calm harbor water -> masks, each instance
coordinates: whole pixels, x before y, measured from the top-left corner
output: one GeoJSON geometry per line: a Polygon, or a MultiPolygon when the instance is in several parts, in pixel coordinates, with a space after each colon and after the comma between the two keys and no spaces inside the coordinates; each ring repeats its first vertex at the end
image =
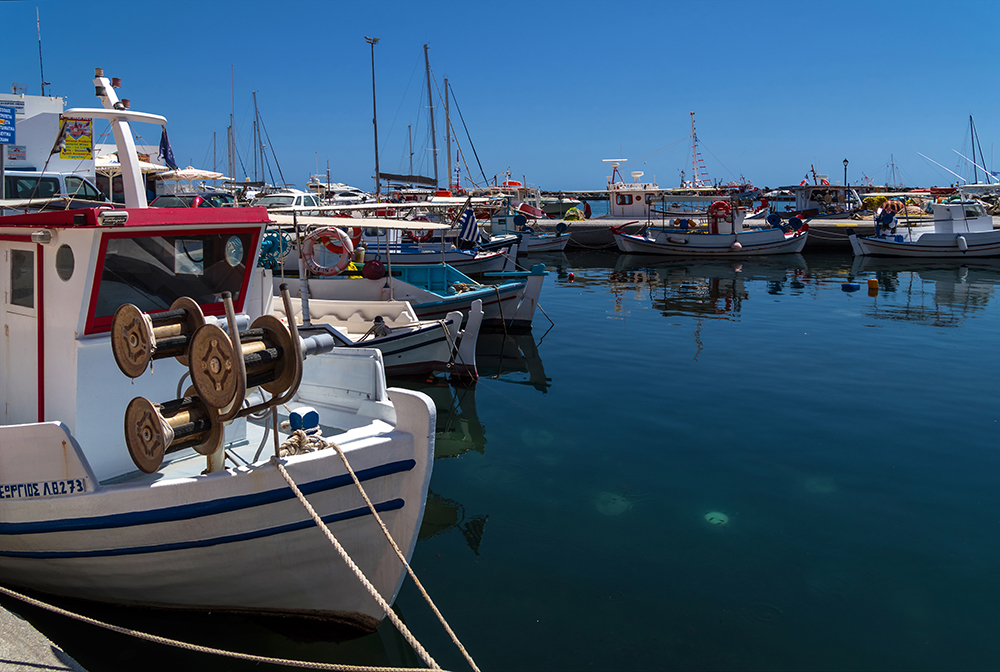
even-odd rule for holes
{"type": "MultiPolygon", "coordinates": [[[[542,258],[551,268],[541,298],[543,311],[528,335],[485,334],[479,346],[480,382],[470,387],[411,380],[391,382],[428,392],[438,406],[437,453],[424,527],[413,560],[413,568],[483,670],[995,670],[1000,660],[995,606],[1000,600],[1000,508],[997,394],[1000,261],[969,264],[877,261],[855,264],[850,256],[785,256],[743,261],[672,261],[588,251],[542,258]],[[847,281],[861,283],[860,291],[844,292],[847,281]],[[867,279],[879,280],[878,293],[868,292],[867,279]]],[[[387,621],[375,635],[338,643],[324,628],[233,617],[195,617],[62,603],[118,624],[204,644],[264,655],[357,664],[416,665],[416,659],[387,621]]],[[[4,600],[91,670],[176,669],[251,670],[278,669],[181,652],[66,621],[4,600]]],[[[468,669],[411,583],[406,583],[395,607],[444,668],[468,669]]],[[[266,579],[234,560],[234,571],[247,574],[247,589],[266,579]]]]}

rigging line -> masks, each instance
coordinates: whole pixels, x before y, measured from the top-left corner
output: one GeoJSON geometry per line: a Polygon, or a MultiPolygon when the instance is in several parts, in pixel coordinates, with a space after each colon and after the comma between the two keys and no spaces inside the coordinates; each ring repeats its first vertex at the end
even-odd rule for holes
{"type": "Polygon", "coordinates": [[[681,143],[690,140],[690,134],[668,145],[654,151],[644,156],[639,157],[636,162],[642,161],[659,153],[668,149],[675,147],[681,143]]]}
{"type": "Polygon", "coordinates": [[[483,178],[485,184],[488,184],[488,180],[485,175],[482,166],[468,130],[455,95],[453,87],[449,84],[452,99],[458,112],[472,149],[483,178]]]}
{"type": "Polygon", "coordinates": [[[261,127],[264,131],[276,167],[277,167],[282,186],[286,185],[285,184],[284,178],[278,161],[268,134],[262,118],[258,112],[258,118],[261,127]]]}
{"type": "Polygon", "coordinates": [[[699,148],[703,149],[711,155],[723,168],[730,176],[731,178],[735,178],[737,176],[717,158],[711,150],[707,149],[703,143],[699,141],[699,148]]]}
{"type": "Polygon", "coordinates": [[[381,153],[388,142],[388,139],[392,134],[400,114],[408,92],[413,80],[414,75],[420,64],[415,63],[414,68],[411,72],[410,78],[405,88],[398,107],[397,107],[395,115],[386,135],[383,143],[383,147],[378,148],[381,153]]]}

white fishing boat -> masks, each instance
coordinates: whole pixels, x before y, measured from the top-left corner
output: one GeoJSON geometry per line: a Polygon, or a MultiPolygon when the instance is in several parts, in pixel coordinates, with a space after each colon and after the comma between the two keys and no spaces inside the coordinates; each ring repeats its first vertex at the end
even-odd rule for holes
{"type": "Polygon", "coordinates": [[[685,218],[665,219],[659,222],[649,221],[636,233],[625,233],[623,224],[610,228],[619,249],[624,253],[681,256],[697,256],[736,257],[796,253],[801,252],[808,238],[808,226],[796,217],[783,224],[778,216],[770,215],[761,228],[744,226],[746,211],[737,201],[728,199],[713,201],[707,210],[707,221],[703,227],[698,220],[685,218]]]}
{"type": "MultiPolygon", "coordinates": [[[[274,270],[274,287],[286,282],[294,295],[333,301],[408,301],[419,318],[425,320],[446,319],[449,312],[459,310],[467,316],[476,300],[482,300],[483,326],[514,328],[530,327],[546,273],[544,264],[536,264],[528,271],[484,272],[477,281],[447,263],[399,264],[393,255],[359,264],[351,261],[354,257],[351,228],[329,227],[314,230],[315,235],[306,237],[302,242],[300,261],[292,253],[294,231],[301,225],[315,225],[328,222],[330,218],[301,218],[285,215],[270,215],[283,229],[270,229],[264,246],[287,250],[286,255],[262,253],[262,259],[268,257],[274,270]],[[301,268],[308,268],[304,283],[301,268]]],[[[405,230],[413,226],[412,222],[389,220],[351,219],[350,223],[382,222],[381,226],[405,230]]],[[[450,228],[446,224],[422,222],[430,231],[450,228]]]]}
{"type": "MultiPolygon", "coordinates": [[[[0,583],[53,594],[125,605],[286,615],[336,620],[370,632],[383,619],[383,611],[325,537],[288,484],[290,478],[371,583],[391,604],[406,574],[334,448],[305,452],[301,443],[286,443],[287,456],[270,458],[291,436],[278,423],[314,429],[341,449],[405,557],[412,555],[425,504],[433,461],[435,409],[425,394],[386,388],[383,359],[377,350],[334,348],[334,339],[319,333],[302,340],[275,317],[269,271],[256,267],[256,254],[269,219],[264,208],[146,209],[130,122],[167,123],[163,117],[127,110],[100,70],[93,80],[105,109],[67,109],[68,116],[110,120],[125,178],[126,209],[67,210],[0,217],[0,317],[5,335],[0,374],[0,583]]],[[[290,296],[284,294],[284,311],[292,314],[290,296]]]]}
{"type": "Polygon", "coordinates": [[[895,212],[880,207],[875,214],[876,235],[868,237],[849,236],[854,255],[865,256],[962,258],[1000,256],[1000,230],[994,229],[993,219],[980,203],[960,197],[953,200],[930,204],[933,218],[931,222],[922,221],[916,226],[907,226],[895,212]]]}
{"type": "MultiPolygon", "coordinates": [[[[315,333],[331,334],[340,348],[377,348],[381,353],[387,375],[415,375],[441,372],[461,377],[477,378],[476,346],[483,315],[481,300],[472,304],[463,329],[463,312],[451,311],[441,320],[420,320],[411,305],[405,301],[304,300],[292,298],[291,303],[300,336],[304,338],[315,333]]],[[[285,320],[283,308],[278,304],[275,314],[285,320]]]]}
{"type": "MultiPolygon", "coordinates": [[[[432,239],[435,234],[450,229],[449,225],[426,221],[368,218],[338,218],[295,215],[292,209],[271,210],[273,220],[279,229],[290,233],[301,232],[292,239],[302,238],[302,253],[314,255],[317,265],[328,269],[355,260],[354,251],[360,248],[364,250],[363,257],[358,253],[357,262],[376,261],[387,264],[432,265],[447,263],[469,274],[479,274],[513,269],[516,239],[499,249],[483,250],[476,247],[462,249],[450,242],[432,239]],[[350,250],[345,252],[343,237],[337,230],[347,234],[350,241],[350,250]]],[[[294,241],[293,251],[286,263],[286,271],[297,272],[300,254],[294,241]]]]}
{"type": "Polygon", "coordinates": [[[539,231],[530,225],[526,216],[519,211],[515,211],[508,205],[493,215],[490,224],[490,230],[493,237],[516,235],[520,235],[521,241],[518,251],[519,255],[544,252],[564,251],[571,237],[566,233],[567,225],[561,222],[556,225],[556,233],[548,233],[539,231]]]}

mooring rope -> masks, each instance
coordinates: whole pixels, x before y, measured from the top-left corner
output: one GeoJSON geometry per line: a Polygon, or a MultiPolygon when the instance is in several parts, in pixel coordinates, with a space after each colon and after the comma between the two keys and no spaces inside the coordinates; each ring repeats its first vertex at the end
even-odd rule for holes
{"type": "Polygon", "coordinates": [[[0,593],[41,609],[121,634],[156,643],[199,653],[222,656],[259,663],[264,663],[309,669],[328,670],[339,672],[412,672],[411,668],[382,667],[372,666],[358,666],[287,659],[255,655],[198,645],[111,624],[55,606],[4,587],[0,585],[0,593]]]}
{"type": "Polygon", "coordinates": [[[310,516],[334,547],[351,570],[410,645],[427,666],[433,669],[442,669],[402,622],[393,611],[390,606],[364,574],[319,516],[290,476],[278,457],[272,456],[271,461],[310,516]]]}
{"type": "MultiPolygon", "coordinates": [[[[478,667],[415,574],[405,556],[397,545],[367,494],[341,447],[333,441],[320,438],[326,447],[331,447],[336,450],[352,479],[386,538],[421,594],[441,623],[457,648],[475,672],[480,672],[478,667]]],[[[272,462],[279,466],[279,470],[300,498],[304,505],[308,505],[297,489],[291,482],[290,478],[278,460],[272,458],[272,462]]],[[[326,530],[326,525],[320,522],[321,526],[326,530]]],[[[362,579],[364,575],[360,575],[358,579],[362,579]]]]}

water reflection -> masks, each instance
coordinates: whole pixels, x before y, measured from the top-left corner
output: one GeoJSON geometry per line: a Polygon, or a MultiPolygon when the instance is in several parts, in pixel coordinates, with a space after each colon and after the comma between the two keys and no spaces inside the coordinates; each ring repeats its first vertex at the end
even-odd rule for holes
{"type": "Polygon", "coordinates": [[[682,315],[726,319],[735,319],[739,317],[744,301],[750,300],[749,282],[763,282],[768,294],[779,295],[789,291],[802,290],[811,280],[805,259],[800,255],[777,255],[770,257],[740,259],[665,259],[643,255],[620,255],[609,277],[609,288],[616,297],[616,312],[626,313],[626,301],[629,297],[641,300],[647,297],[654,308],[667,317],[682,315]]]}
{"type": "MultiPolygon", "coordinates": [[[[476,353],[477,366],[480,376],[533,387],[545,394],[551,385],[551,378],[546,376],[540,354],[533,333],[506,334],[499,332],[480,332],[476,353]]],[[[545,334],[538,341],[544,340],[545,334]]]]}
{"type": "Polygon", "coordinates": [[[900,259],[865,257],[856,257],[851,268],[851,277],[856,282],[862,283],[867,279],[877,279],[878,289],[868,291],[873,300],[865,315],[882,320],[915,322],[938,327],[957,327],[963,319],[973,317],[988,306],[1000,281],[1000,259],[973,259],[963,260],[941,259],[900,259]]]}

